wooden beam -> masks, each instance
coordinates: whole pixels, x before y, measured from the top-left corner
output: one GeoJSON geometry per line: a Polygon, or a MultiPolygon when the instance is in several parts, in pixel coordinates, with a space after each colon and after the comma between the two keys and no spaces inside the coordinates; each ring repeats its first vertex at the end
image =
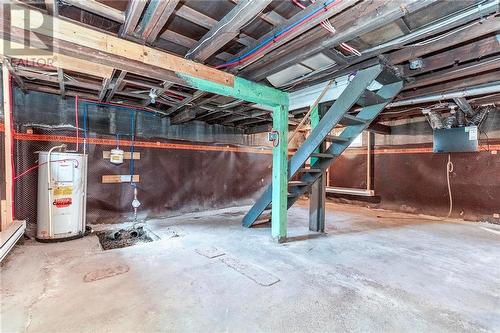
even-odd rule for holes
{"type": "Polygon", "coordinates": [[[13,67],[10,59],[6,58],[4,58],[3,63],[7,68],[14,79],[14,80],[21,90],[24,92],[26,91],[25,85],[23,81],[20,76],[16,73],[16,71],[13,67]]]}
{"type": "MultiPolygon", "coordinates": [[[[234,75],[197,63],[193,62],[171,54],[116,37],[67,21],[55,17],[49,30],[44,27],[43,22],[48,19],[45,14],[35,10],[29,9],[30,26],[40,26],[31,40],[34,44],[43,36],[58,40],[59,52],[71,53],[72,56],[88,58],[92,56],[101,62],[115,65],[118,61],[121,65],[144,69],[149,73],[158,72],[158,68],[172,72],[171,78],[181,85],[183,81],[176,74],[182,74],[216,83],[230,87],[234,85],[234,75]],[[86,47],[93,51],[84,52],[86,47]],[[148,65],[150,66],[141,66],[140,64],[148,65]],[[78,45],[77,50],[74,45],[78,45]]],[[[11,37],[24,38],[27,14],[25,11],[12,10],[11,15],[10,29],[4,29],[5,24],[0,24],[0,29],[11,37]]],[[[135,73],[143,74],[139,70],[135,73]]],[[[167,73],[160,73],[163,77],[167,73]]],[[[29,37],[34,32],[30,31],[29,37]]],[[[161,76],[157,74],[152,77],[161,76]]]]}
{"type": "Polygon", "coordinates": [[[246,130],[245,128],[245,134],[251,135],[249,134],[256,134],[260,133],[269,132],[272,130],[272,125],[271,121],[267,124],[259,125],[247,128],[246,130]]]}
{"type": "Polygon", "coordinates": [[[140,175],[133,175],[131,178],[131,175],[102,175],[102,180],[100,181],[104,184],[123,183],[131,182],[132,180],[135,184],[140,182],[140,175]]]}
{"type": "MultiPolygon", "coordinates": [[[[59,80],[58,76],[50,75],[47,73],[43,73],[20,68],[16,70],[16,71],[19,76],[24,77],[30,79],[35,79],[48,82],[59,84],[59,80]]],[[[99,90],[101,86],[94,84],[85,82],[81,82],[74,79],[65,81],[65,86],[72,86],[92,90],[99,90]]]]}
{"type": "Polygon", "coordinates": [[[332,23],[339,31],[324,38],[319,38],[307,45],[307,48],[301,48],[285,55],[279,55],[279,52],[266,58],[263,62],[266,65],[258,70],[250,68],[246,68],[247,77],[253,80],[259,81],[270,75],[287,68],[292,65],[303,61],[320,52],[326,48],[331,48],[352,39],[381,27],[402,17],[407,14],[417,11],[437,1],[438,0],[406,0],[404,6],[394,6],[394,2],[387,0],[363,4],[367,7],[362,17],[358,17],[359,10],[355,7],[351,10],[341,14],[332,19],[332,23]],[[352,17],[358,18],[353,22],[352,17]]]}
{"type": "Polygon", "coordinates": [[[426,43],[425,40],[421,43],[417,43],[416,45],[410,45],[400,50],[394,52],[386,56],[387,61],[391,64],[399,64],[409,60],[413,59],[459,44],[466,42],[499,30],[500,22],[500,17],[489,17],[483,21],[479,21],[466,28],[460,27],[449,33],[447,33],[442,37],[433,42],[426,43]]]}
{"type": "MultiPolygon", "coordinates": [[[[362,56],[350,58],[347,65],[338,65],[308,78],[307,82],[303,84],[297,84],[294,89],[300,89],[305,86],[314,85],[332,77],[339,77],[355,69],[363,69],[371,66],[378,61],[375,57],[382,57],[386,63],[393,64],[398,64],[413,58],[433,52],[431,48],[438,47],[433,51],[441,50],[453,45],[469,40],[470,35],[472,39],[483,35],[483,32],[478,31],[477,25],[471,24],[474,20],[479,20],[480,24],[487,24],[493,17],[491,14],[497,10],[498,6],[494,1],[489,1],[488,3],[475,6],[464,11],[459,14],[443,18],[435,21],[430,24],[415,30],[409,35],[403,36],[379,46],[370,49],[363,52],[362,56]],[[436,36],[437,40],[433,43],[418,43],[414,45],[408,45],[417,41],[425,41],[436,36]],[[400,50],[387,54],[381,55],[396,49],[400,50]],[[468,23],[466,30],[462,27],[468,23]]],[[[495,22],[488,29],[495,29],[495,22]]]]}
{"type": "Polygon", "coordinates": [[[54,24],[49,29],[43,26],[44,19],[48,19],[47,15],[36,10],[29,9],[22,11],[12,9],[10,17],[0,17],[0,29],[8,39],[18,42],[33,36],[32,43],[39,47],[44,42],[58,46],[58,51],[63,53],[69,57],[80,58],[106,65],[122,70],[122,66],[135,69],[132,73],[138,73],[171,82],[209,93],[232,97],[250,102],[269,106],[288,105],[288,94],[271,87],[265,86],[183,58],[94,30],[57,18],[52,19],[54,24]],[[36,31],[23,29],[28,26],[37,26],[36,31]],[[10,29],[4,29],[10,25],[10,29]]]}
{"type": "Polygon", "coordinates": [[[500,42],[497,36],[491,36],[472,43],[468,44],[425,58],[423,67],[419,69],[413,70],[409,68],[409,64],[404,66],[404,76],[414,76],[438,69],[472,60],[477,58],[481,58],[487,56],[500,52],[500,42]]]}
{"type": "Polygon", "coordinates": [[[321,53],[325,55],[335,62],[336,64],[340,65],[344,65],[348,63],[348,61],[345,56],[333,49],[326,49],[321,52],[321,53]]]}
{"type": "Polygon", "coordinates": [[[103,101],[106,95],[107,91],[109,88],[110,82],[111,84],[111,79],[109,78],[104,78],[102,83],[102,87],[99,93],[98,99],[100,102],[103,101]]]}
{"type": "MultiPolygon", "coordinates": [[[[180,45],[189,49],[190,49],[198,42],[195,40],[175,32],[171,30],[165,30],[160,36],[160,38],[173,43],[180,45]]],[[[226,52],[220,52],[215,57],[220,60],[225,61],[231,59],[235,56],[226,52]]]]}
{"type": "Polygon", "coordinates": [[[398,100],[401,100],[438,93],[442,93],[459,90],[463,88],[485,84],[493,82],[500,81],[500,76],[498,72],[493,72],[481,75],[478,75],[471,77],[459,80],[455,80],[440,84],[428,86],[429,87],[420,88],[415,91],[408,91],[398,94],[398,100]]]}
{"type": "Polygon", "coordinates": [[[93,0],[64,0],[64,2],[81,9],[89,12],[106,18],[120,23],[125,23],[125,14],[121,11],[114,8],[106,5],[103,3],[93,0]]]}
{"type": "Polygon", "coordinates": [[[176,106],[171,108],[165,112],[167,113],[165,114],[169,115],[179,110],[190,103],[191,103],[197,99],[202,97],[206,95],[206,93],[202,91],[197,91],[190,97],[186,98],[176,106]]]}
{"type": "Polygon", "coordinates": [[[63,54],[52,52],[48,52],[45,54],[41,54],[34,56],[23,54],[17,54],[13,55],[8,53],[4,48],[7,43],[10,43],[12,48],[17,48],[22,49],[24,44],[10,41],[0,38],[0,56],[12,56],[11,61],[16,65],[27,65],[25,66],[36,65],[39,63],[48,65],[48,67],[61,68],[67,70],[78,72],[98,77],[110,77],[113,72],[113,68],[112,67],[89,61],[77,58],[67,56],[63,54]]]}
{"type": "Polygon", "coordinates": [[[270,12],[260,14],[260,18],[265,21],[274,26],[277,26],[284,23],[285,22],[285,18],[284,18],[279,14],[274,11],[268,11],[270,12]]]}
{"type": "Polygon", "coordinates": [[[106,99],[107,102],[111,101],[114,95],[118,90],[121,84],[127,73],[126,71],[121,71],[118,77],[114,80],[112,89],[111,90],[107,96],[106,99]]]}
{"type": "Polygon", "coordinates": [[[187,122],[192,120],[196,118],[197,113],[195,108],[187,108],[189,109],[183,111],[172,117],[171,118],[171,124],[179,124],[187,122]]]}
{"type": "Polygon", "coordinates": [[[375,123],[370,124],[366,130],[369,132],[385,135],[390,135],[391,133],[391,128],[390,126],[379,123],[373,122],[375,123]]]}
{"type": "MultiPolygon", "coordinates": [[[[61,94],[59,88],[40,85],[41,84],[27,83],[26,82],[26,86],[27,90],[32,91],[36,91],[40,92],[53,94],[57,95],[61,94]]],[[[94,94],[85,92],[77,92],[69,90],[66,91],[66,96],[70,96],[73,97],[77,95],[82,98],[92,99],[96,99],[97,95],[98,94],[94,94]]]]}
{"type": "Polygon", "coordinates": [[[157,37],[159,33],[175,9],[179,1],[180,0],[151,0],[145,11],[143,16],[134,33],[141,39],[148,43],[152,43],[157,37]]]}
{"type": "Polygon", "coordinates": [[[404,17],[403,17],[398,20],[395,21],[395,23],[405,35],[411,33],[411,31],[409,27],[406,23],[404,19],[404,17]]]}
{"type": "Polygon", "coordinates": [[[415,80],[405,85],[403,90],[407,90],[451,80],[467,76],[475,75],[492,70],[500,69],[500,56],[495,56],[493,57],[487,58],[477,62],[458,65],[451,68],[431,73],[418,76],[415,80]]]}
{"type": "MultiPolygon", "coordinates": [[[[14,157],[12,137],[14,133],[12,133],[13,121],[11,112],[12,104],[12,98],[11,93],[12,89],[10,76],[10,72],[7,66],[2,66],[3,92],[4,127],[5,128],[4,137],[4,156],[5,166],[1,166],[5,171],[5,178],[6,186],[5,190],[6,196],[6,218],[1,221],[0,230],[5,230],[9,225],[13,223],[13,199],[14,201],[13,192],[13,171],[11,162],[14,157]]],[[[7,62],[5,59],[4,64],[7,62]]]]}
{"type": "Polygon", "coordinates": [[[204,61],[214,54],[225,45],[239,35],[241,27],[254,18],[259,13],[263,10],[270,4],[272,0],[242,0],[227,14],[216,24],[190,49],[186,55],[187,59],[194,59],[200,61],[204,61]]]}
{"type": "Polygon", "coordinates": [[[64,98],[65,96],[65,81],[63,69],[59,68],[57,68],[58,79],[60,90],[61,97],[64,98]]]}
{"type": "MultiPolygon", "coordinates": [[[[176,11],[176,15],[191,22],[196,24],[209,30],[218,23],[218,21],[185,5],[183,5],[176,11]]],[[[243,34],[239,34],[237,41],[243,45],[248,45],[249,42],[253,42],[256,40],[250,36],[243,34]]]]}
{"type": "Polygon", "coordinates": [[[135,30],[144,9],[147,3],[147,0],[129,0],[127,8],[125,12],[125,20],[120,30],[120,35],[123,36],[132,35],[135,30]]]}
{"type": "Polygon", "coordinates": [[[58,5],[57,0],[44,0],[45,6],[47,11],[49,15],[56,17],[58,16],[58,5]]]}
{"type": "Polygon", "coordinates": [[[286,28],[299,22],[304,20],[305,16],[309,16],[314,12],[320,10],[319,14],[314,16],[311,20],[305,21],[306,23],[297,26],[297,28],[273,43],[263,52],[260,53],[250,61],[238,67],[241,68],[248,65],[261,58],[268,53],[288,42],[307,31],[319,25],[322,21],[331,17],[332,16],[341,12],[347,8],[356,4],[360,0],[344,0],[326,10],[320,9],[324,7],[324,1],[317,1],[312,4],[272,30],[260,38],[254,43],[238,53],[238,57],[260,44],[269,39],[271,39],[286,28]]]}

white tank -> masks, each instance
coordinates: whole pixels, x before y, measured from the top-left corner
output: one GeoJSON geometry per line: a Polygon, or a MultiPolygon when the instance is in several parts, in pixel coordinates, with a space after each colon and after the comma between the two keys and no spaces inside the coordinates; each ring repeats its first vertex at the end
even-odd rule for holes
{"type": "Polygon", "coordinates": [[[37,225],[37,240],[42,241],[59,241],[72,239],[84,236],[86,215],[87,168],[87,155],[74,153],[58,152],[54,151],[49,154],[49,152],[39,152],[38,186],[37,225]],[[50,162],[48,161],[50,155],[50,162]]]}

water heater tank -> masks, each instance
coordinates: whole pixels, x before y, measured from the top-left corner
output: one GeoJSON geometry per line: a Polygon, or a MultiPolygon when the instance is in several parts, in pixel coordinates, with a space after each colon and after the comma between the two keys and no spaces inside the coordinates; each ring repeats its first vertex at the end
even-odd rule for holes
{"type": "Polygon", "coordinates": [[[72,239],[82,237],[85,231],[86,209],[87,171],[87,155],[75,153],[57,152],[39,152],[38,187],[38,202],[37,209],[38,213],[37,224],[37,240],[42,241],[59,241],[72,239]]]}

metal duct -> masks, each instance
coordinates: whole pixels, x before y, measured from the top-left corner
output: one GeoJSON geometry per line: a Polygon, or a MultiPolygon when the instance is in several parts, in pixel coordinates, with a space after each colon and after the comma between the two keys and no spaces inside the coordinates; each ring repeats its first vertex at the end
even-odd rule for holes
{"type": "Polygon", "coordinates": [[[465,114],[461,109],[457,110],[455,115],[456,117],[458,127],[462,127],[466,126],[466,123],[465,114]]]}
{"type": "Polygon", "coordinates": [[[440,129],[444,128],[443,120],[441,114],[435,111],[431,111],[428,113],[430,124],[432,129],[440,129]]]}
{"type": "Polygon", "coordinates": [[[388,108],[412,105],[451,99],[459,97],[475,96],[477,95],[497,93],[500,92],[500,81],[497,81],[492,85],[465,89],[457,92],[444,93],[425,96],[389,103],[387,106],[388,108]]]}

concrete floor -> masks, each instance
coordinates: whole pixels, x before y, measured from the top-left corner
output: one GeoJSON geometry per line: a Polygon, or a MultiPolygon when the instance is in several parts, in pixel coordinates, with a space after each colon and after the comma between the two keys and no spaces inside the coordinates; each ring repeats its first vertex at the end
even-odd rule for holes
{"type": "Polygon", "coordinates": [[[271,241],[269,228],[244,229],[239,225],[245,208],[235,208],[147,222],[161,240],[127,248],[102,251],[95,235],[66,243],[44,244],[28,241],[16,248],[2,268],[1,332],[151,332],[158,331],[181,332],[271,332],[376,331],[391,332],[438,331],[443,332],[500,331],[500,226],[478,223],[427,221],[419,217],[328,203],[327,234],[321,237],[308,236],[306,203],[302,202],[298,207],[291,209],[289,216],[291,242],[279,245],[271,241]],[[225,255],[210,259],[204,255],[213,256],[221,252],[225,255]],[[376,215],[393,217],[380,219],[376,215]]]}

